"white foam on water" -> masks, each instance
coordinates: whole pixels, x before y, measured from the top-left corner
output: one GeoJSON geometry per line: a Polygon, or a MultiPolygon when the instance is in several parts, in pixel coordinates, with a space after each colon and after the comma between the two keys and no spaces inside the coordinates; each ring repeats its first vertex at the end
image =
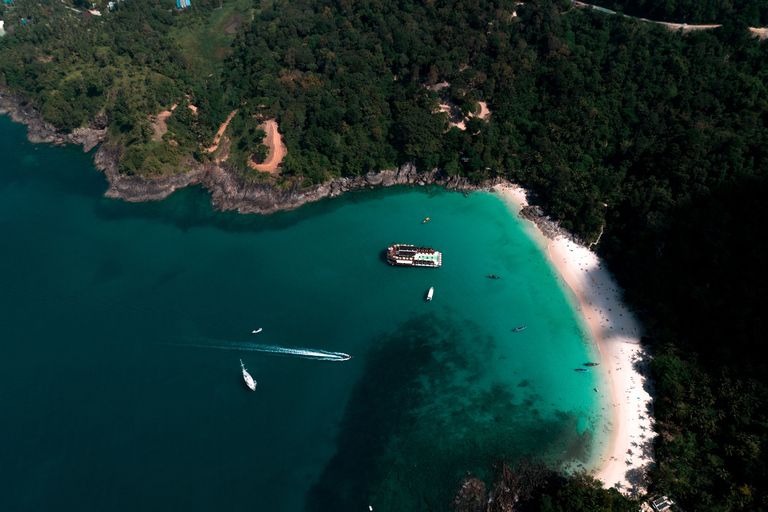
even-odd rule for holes
{"type": "Polygon", "coordinates": [[[220,340],[203,340],[198,339],[185,342],[171,344],[177,346],[225,350],[235,350],[268,353],[278,355],[299,357],[307,359],[334,361],[343,361],[352,358],[348,354],[337,352],[331,352],[322,350],[305,348],[290,348],[273,345],[266,345],[244,342],[235,342],[220,340]]]}

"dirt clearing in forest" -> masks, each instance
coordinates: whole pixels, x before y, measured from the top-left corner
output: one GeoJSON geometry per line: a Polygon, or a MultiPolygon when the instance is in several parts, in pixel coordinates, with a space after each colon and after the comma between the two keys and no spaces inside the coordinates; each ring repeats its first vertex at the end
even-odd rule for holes
{"type": "Polygon", "coordinates": [[[220,127],[214,139],[212,146],[207,149],[208,152],[211,153],[215,151],[218,147],[221,140],[222,136],[231,120],[238,111],[238,109],[234,109],[230,114],[224,123],[220,127]]]}
{"type": "Polygon", "coordinates": [[[276,173],[279,167],[287,153],[287,149],[278,130],[278,126],[275,120],[269,120],[258,127],[268,133],[263,143],[269,147],[269,153],[265,161],[261,163],[256,163],[252,154],[248,161],[249,167],[261,171],[276,173]]]}

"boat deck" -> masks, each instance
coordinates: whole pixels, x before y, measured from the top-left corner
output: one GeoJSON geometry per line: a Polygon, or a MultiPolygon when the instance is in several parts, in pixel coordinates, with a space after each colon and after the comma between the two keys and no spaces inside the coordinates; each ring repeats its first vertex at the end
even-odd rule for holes
{"type": "Polygon", "coordinates": [[[397,244],[387,248],[387,259],[390,264],[402,266],[439,267],[442,265],[442,253],[431,248],[397,244]]]}

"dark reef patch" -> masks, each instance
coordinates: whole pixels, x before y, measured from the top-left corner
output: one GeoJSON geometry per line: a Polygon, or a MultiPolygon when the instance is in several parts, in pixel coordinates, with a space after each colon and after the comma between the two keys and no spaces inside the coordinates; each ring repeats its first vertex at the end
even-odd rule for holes
{"type": "Polygon", "coordinates": [[[338,450],[308,495],[306,509],[313,512],[333,510],[364,510],[369,505],[387,510],[447,510],[458,482],[469,473],[489,483],[494,479],[490,469],[499,458],[514,462],[532,453],[556,467],[562,459],[586,458],[592,439],[589,433],[574,437],[578,416],[562,412],[552,417],[545,417],[530,406],[540,399],[534,392],[518,397],[508,386],[497,383],[486,386],[478,385],[488,371],[484,355],[490,353],[496,340],[484,337],[467,340],[467,332],[480,331],[467,326],[464,331],[454,330],[448,320],[431,314],[412,318],[398,326],[394,334],[372,341],[363,378],[352,392],[340,427],[338,450]]]}

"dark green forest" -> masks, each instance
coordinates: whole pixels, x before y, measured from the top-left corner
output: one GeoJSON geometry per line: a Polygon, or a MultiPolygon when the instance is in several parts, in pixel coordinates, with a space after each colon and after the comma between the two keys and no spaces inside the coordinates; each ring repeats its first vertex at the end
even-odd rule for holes
{"type": "Polygon", "coordinates": [[[213,12],[214,0],[202,0],[187,12],[171,11],[172,1],[136,0],[119,3],[114,13],[102,8],[103,16],[85,15],[80,4],[76,9],[56,1],[30,2],[19,0],[12,6],[0,3],[0,16],[6,19],[6,36],[0,38],[0,73],[5,86],[12,92],[19,92],[37,105],[46,121],[63,130],[70,130],[87,125],[98,115],[106,115],[109,121],[111,144],[127,147],[120,168],[125,173],[161,174],[174,171],[182,157],[194,155],[201,159],[206,156],[198,149],[210,143],[218,126],[227,117],[229,105],[217,65],[203,62],[202,56],[187,50],[183,42],[191,35],[207,35],[207,21],[213,12]],[[170,133],[163,141],[153,141],[150,115],[187,101],[198,107],[197,114],[191,117],[186,109],[180,107],[168,121],[170,133]]]}
{"type": "MultiPolygon", "coordinates": [[[[670,495],[686,510],[768,510],[767,457],[762,448],[768,445],[768,369],[759,354],[765,322],[760,294],[766,290],[764,236],[768,138],[768,47],[746,29],[768,23],[768,4],[756,0],[602,1],[599,5],[628,14],[678,22],[722,24],[720,28],[683,34],[656,24],[571,6],[569,1],[534,0],[519,6],[512,0],[305,0],[217,3],[203,1],[178,12],[170,1],[128,0],[102,17],[78,15],[58,1],[19,2],[0,8],[3,19],[28,19],[26,26],[15,22],[0,43],[0,69],[4,86],[36,103],[47,121],[65,130],[87,125],[99,113],[109,118],[110,143],[126,148],[119,168],[126,173],[165,174],[178,171],[187,157],[206,160],[213,135],[231,110],[240,109],[226,132],[233,141],[229,165],[247,181],[263,178],[249,173],[245,162],[251,152],[265,152],[255,118],[276,118],[289,151],[275,186],[307,186],[341,176],[356,176],[413,162],[423,171],[434,168],[478,182],[502,176],[528,187],[538,204],[586,243],[600,239],[597,246],[642,318],[655,359],[652,368],[656,389],[657,465],[652,472],[651,493],[670,495]],[[162,140],[153,140],[149,117],[176,104],[162,140]],[[466,130],[451,126],[439,103],[450,104],[465,118],[466,130]],[[481,101],[492,111],[488,120],[476,116],[481,101]],[[235,33],[222,32],[237,19],[235,33]]],[[[575,478],[538,494],[532,510],[628,510],[629,505],[585,479],[575,478]],[[599,503],[565,497],[581,493],[605,498],[599,503]]]]}

